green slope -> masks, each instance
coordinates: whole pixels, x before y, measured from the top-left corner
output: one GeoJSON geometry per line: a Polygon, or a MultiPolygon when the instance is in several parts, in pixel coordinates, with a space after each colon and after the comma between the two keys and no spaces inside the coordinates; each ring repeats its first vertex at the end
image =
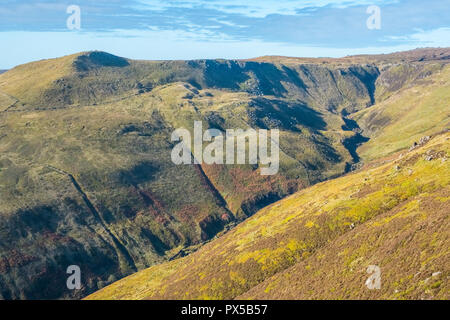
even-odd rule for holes
{"type": "MultiPolygon", "coordinates": [[[[405,80],[400,82],[407,82],[399,84],[392,80],[397,73],[402,73],[398,66],[389,70],[378,79],[380,90],[379,94],[383,95],[384,90],[382,86],[399,88],[395,95],[390,96],[370,108],[357,112],[350,117],[357,122],[363,131],[363,135],[370,136],[370,140],[359,148],[358,152],[364,160],[369,160],[389,154],[410,146],[424,136],[430,135],[450,127],[450,65],[431,64],[424,67],[414,68],[415,74],[409,75],[409,81],[405,80]],[[427,73],[431,73],[431,76],[423,77],[427,73]]],[[[411,65],[408,69],[412,69],[411,65]]]]}

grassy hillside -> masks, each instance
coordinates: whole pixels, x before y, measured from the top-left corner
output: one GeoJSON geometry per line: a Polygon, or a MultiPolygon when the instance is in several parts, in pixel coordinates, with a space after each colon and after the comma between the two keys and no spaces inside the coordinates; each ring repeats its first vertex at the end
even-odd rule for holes
{"type": "Polygon", "coordinates": [[[363,130],[363,135],[370,137],[370,141],[359,147],[358,152],[364,160],[368,160],[387,155],[409,146],[419,141],[421,137],[435,133],[450,127],[450,65],[432,64],[424,66],[394,67],[387,70],[377,81],[377,95],[381,96],[385,93],[397,89],[396,94],[385,99],[370,108],[355,113],[351,117],[363,130]],[[425,77],[428,72],[432,76],[425,77]],[[404,79],[400,78],[405,74],[404,79]]]}
{"type": "Polygon", "coordinates": [[[293,61],[238,61],[216,60],[174,61],[134,61],[102,52],[87,52],[56,59],[40,61],[14,68],[0,75],[0,298],[79,298],[138,270],[186,255],[249,217],[262,208],[299,190],[350,171],[363,161],[398,150],[422,135],[436,133],[446,126],[448,73],[446,48],[421,52],[420,58],[413,54],[352,59],[293,61]],[[174,166],[169,158],[173,145],[169,138],[175,128],[184,127],[191,130],[195,120],[202,120],[204,128],[280,129],[280,172],[273,176],[260,176],[260,167],[251,165],[220,166],[216,165],[174,166]],[[79,264],[86,278],[81,291],[68,291],[65,286],[66,266],[79,264]],[[403,108],[404,103],[395,104],[397,97],[425,103],[419,107],[403,108]],[[389,114],[389,121],[378,121],[377,114],[389,114]],[[423,117],[421,109],[432,110],[436,115],[423,117]],[[398,143],[385,143],[395,136],[405,138],[398,143]],[[420,116],[420,124],[411,127],[412,118],[420,116]],[[415,88],[423,94],[415,96],[408,91],[415,88]],[[368,146],[357,147],[369,139],[368,146]]]}
{"type": "Polygon", "coordinates": [[[38,103],[40,102],[45,91],[50,90],[56,81],[71,73],[73,69],[72,63],[77,55],[72,55],[57,59],[43,60],[15,67],[7,72],[1,74],[0,83],[0,91],[21,100],[21,106],[30,103],[38,103]]]}
{"type": "Polygon", "coordinates": [[[450,134],[446,133],[435,137],[424,146],[384,160],[382,164],[374,164],[359,171],[334,180],[324,182],[303,190],[262,210],[220,238],[209,243],[190,256],[150,268],[130,276],[91,295],[87,299],[226,299],[241,298],[258,299],[339,298],[343,299],[368,298],[376,299],[419,298],[448,299],[449,281],[449,221],[450,169],[448,160],[450,148],[450,134]],[[369,265],[378,265],[382,271],[382,286],[380,290],[370,290],[365,287],[365,281],[368,277],[366,270],[369,265]]]}

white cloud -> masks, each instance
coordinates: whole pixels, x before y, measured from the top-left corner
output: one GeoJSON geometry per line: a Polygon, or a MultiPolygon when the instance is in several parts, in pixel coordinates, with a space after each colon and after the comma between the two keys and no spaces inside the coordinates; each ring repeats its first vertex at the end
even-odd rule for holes
{"type": "Polygon", "coordinates": [[[450,47],[450,28],[445,27],[428,31],[416,30],[417,32],[409,35],[401,36],[389,36],[381,40],[388,42],[393,40],[397,41],[401,41],[412,45],[416,45],[434,47],[450,47]]]}
{"type": "Polygon", "coordinates": [[[213,40],[208,30],[203,30],[200,41],[197,32],[182,31],[122,30],[105,33],[59,32],[0,32],[0,43],[8,43],[8,50],[3,52],[0,69],[5,69],[29,61],[61,56],[77,52],[93,50],[101,50],[129,58],[155,60],[177,60],[214,58],[237,59],[243,59],[266,55],[273,55],[307,57],[338,57],[359,54],[377,54],[408,50],[418,47],[431,46],[450,47],[450,28],[442,28],[431,31],[412,34],[408,38],[403,45],[392,46],[388,45],[384,46],[353,48],[343,48],[323,47],[267,42],[257,40],[247,41],[236,41],[223,34],[218,34],[213,40]]]}
{"type": "Polygon", "coordinates": [[[263,18],[271,14],[296,15],[298,10],[306,8],[322,7],[327,5],[342,8],[354,5],[362,5],[379,4],[389,2],[395,2],[395,0],[390,1],[372,0],[276,0],[265,0],[249,1],[245,2],[233,0],[187,0],[183,1],[169,0],[141,0],[138,2],[142,3],[142,8],[146,8],[150,10],[159,10],[172,7],[183,8],[202,7],[206,9],[213,9],[230,14],[239,14],[250,17],[259,18],[263,18]]]}

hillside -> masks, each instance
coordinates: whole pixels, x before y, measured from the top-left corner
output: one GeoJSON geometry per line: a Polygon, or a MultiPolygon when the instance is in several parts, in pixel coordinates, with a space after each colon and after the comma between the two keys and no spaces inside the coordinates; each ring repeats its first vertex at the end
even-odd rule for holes
{"type": "Polygon", "coordinates": [[[88,297],[90,299],[344,299],[448,299],[450,270],[448,266],[449,252],[450,168],[448,160],[450,148],[450,133],[435,136],[423,146],[396,155],[377,164],[369,165],[357,172],[307,188],[262,210],[220,238],[209,243],[190,256],[147,269],[117,282],[88,297]],[[364,283],[369,276],[365,271],[370,264],[380,266],[382,274],[381,290],[369,290],[364,283]]]}
{"type": "Polygon", "coordinates": [[[197,60],[193,61],[136,61],[101,52],[86,52],[55,59],[39,61],[16,67],[0,75],[0,298],[80,298],[134,272],[189,254],[251,216],[260,209],[297,191],[348,172],[375,158],[391,154],[410,145],[424,135],[432,135],[448,127],[449,49],[429,49],[418,58],[412,53],[397,54],[391,57],[359,57],[354,61],[349,59],[294,61],[285,62],[280,58],[270,61],[197,60]],[[169,157],[174,144],[169,139],[174,129],[182,127],[192,130],[194,120],[202,120],[204,128],[280,129],[280,172],[273,176],[261,176],[258,166],[248,165],[219,166],[213,165],[174,166],[169,157]],[[67,291],[65,267],[72,264],[80,265],[86,280],[80,292],[67,291]]]}
{"type": "Polygon", "coordinates": [[[448,66],[442,67],[438,65],[428,65],[420,67],[399,65],[390,68],[377,79],[377,100],[381,102],[368,109],[359,111],[351,115],[351,119],[358,123],[364,134],[372,139],[359,148],[358,152],[362,159],[369,160],[388,155],[392,153],[410,146],[424,136],[430,135],[446,128],[450,128],[450,70],[448,66]],[[392,92],[393,88],[402,88],[393,95],[386,92],[392,92]],[[408,78],[401,75],[408,74],[408,78]]]}

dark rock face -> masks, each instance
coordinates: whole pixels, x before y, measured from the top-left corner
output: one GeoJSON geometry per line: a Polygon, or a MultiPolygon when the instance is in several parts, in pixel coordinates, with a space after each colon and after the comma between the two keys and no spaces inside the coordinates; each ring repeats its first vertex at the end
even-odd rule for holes
{"type": "Polygon", "coordinates": [[[127,59],[123,58],[104,52],[100,52],[94,51],[80,56],[74,61],[74,65],[77,71],[87,71],[93,69],[104,67],[117,67],[119,68],[129,66],[129,63],[127,59]]]}
{"type": "Polygon", "coordinates": [[[242,204],[241,208],[243,212],[246,216],[250,216],[254,214],[258,211],[266,206],[279,200],[283,197],[278,194],[273,192],[271,192],[271,193],[249,199],[242,204]]]}

